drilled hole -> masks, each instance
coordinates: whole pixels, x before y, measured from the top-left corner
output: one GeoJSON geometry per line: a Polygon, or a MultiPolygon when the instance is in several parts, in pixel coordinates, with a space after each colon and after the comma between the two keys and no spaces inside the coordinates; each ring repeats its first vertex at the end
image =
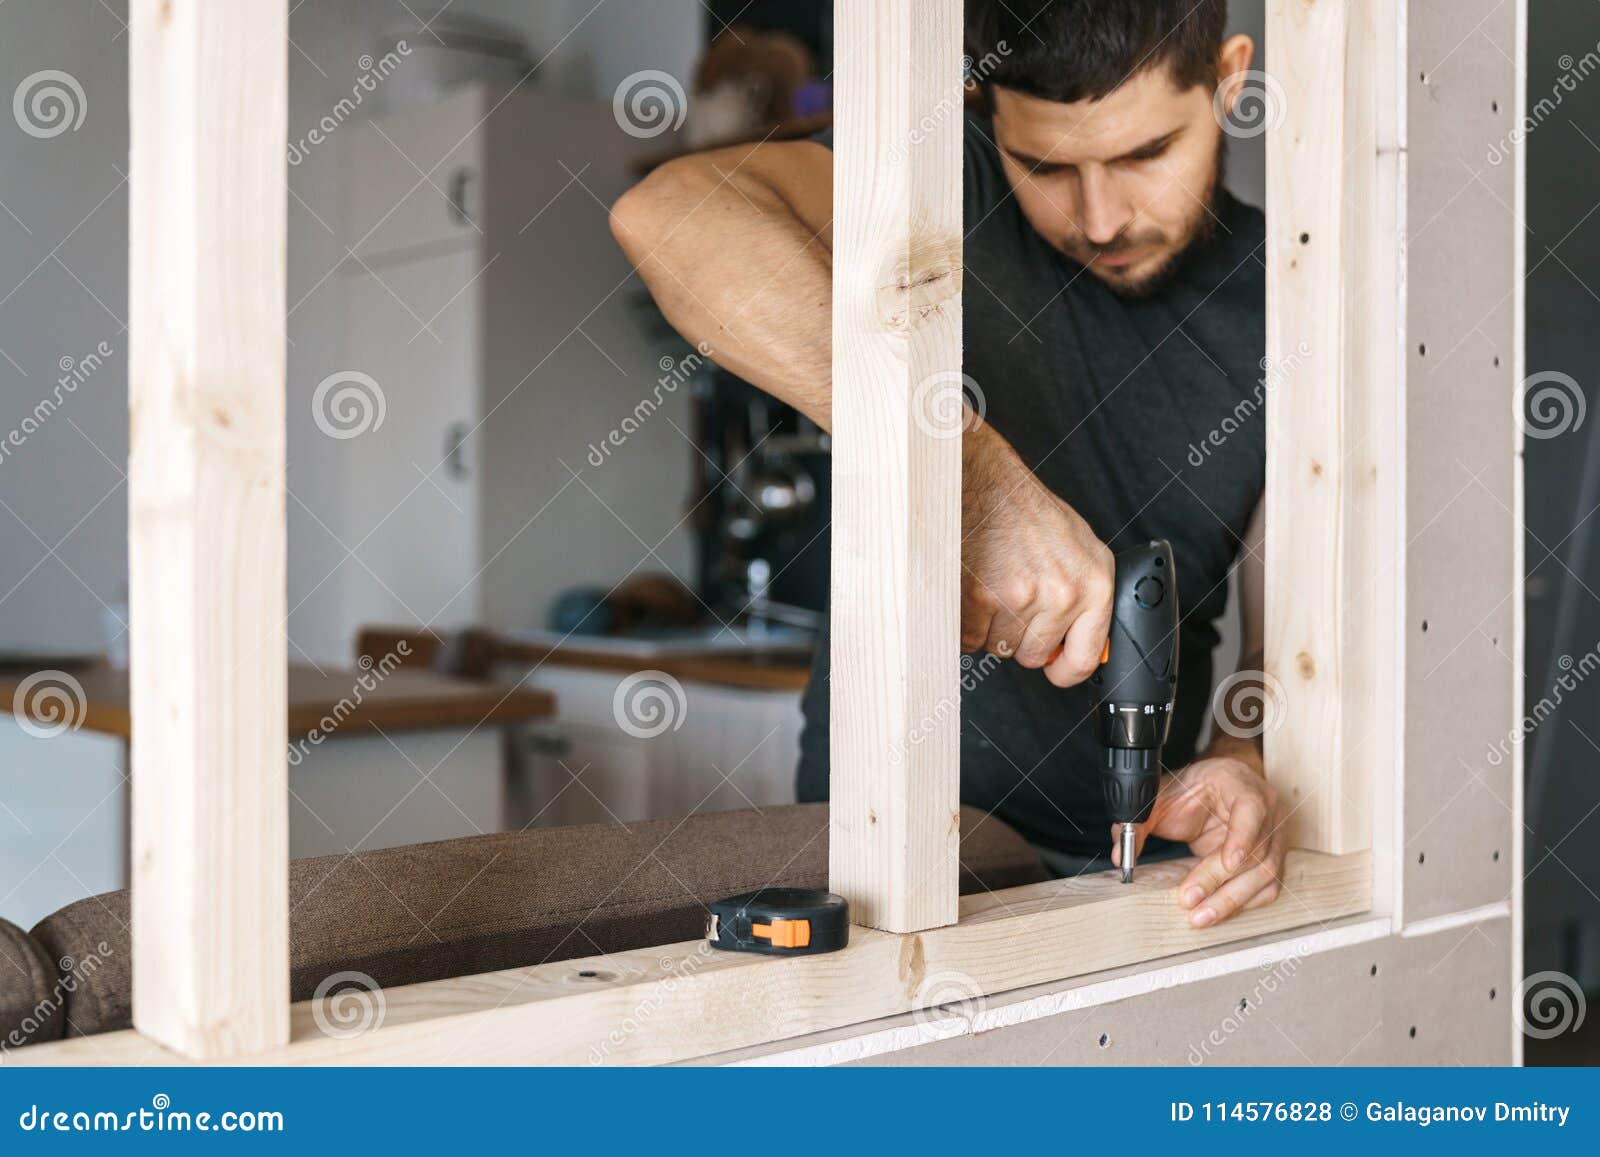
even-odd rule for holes
{"type": "Polygon", "coordinates": [[[1109,1047],[1110,1039],[1108,1034],[1102,1033],[1098,1039],[1098,1046],[1103,1049],[1109,1047]]]}
{"type": "Polygon", "coordinates": [[[593,970],[580,970],[577,974],[580,978],[589,979],[595,978],[600,974],[593,970]]]}
{"type": "Polygon", "coordinates": [[[1493,365],[1498,368],[1501,364],[1501,360],[1499,356],[1495,356],[1493,359],[1493,365]]]}
{"type": "Polygon", "coordinates": [[[1248,998],[1241,998],[1238,1005],[1238,1011],[1242,1013],[1248,1010],[1248,998]]]}
{"type": "Polygon", "coordinates": [[[1417,1035],[1417,1027],[1413,1025],[1414,1026],[1410,1026],[1408,1034],[1410,1038],[1414,1039],[1417,1035]]]}
{"type": "Polygon", "coordinates": [[[1424,619],[1421,623],[1421,628],[1422,632],[1426,633],[1429,629],[1429,621],[1424,619]]]}
{"type": "Polygon", "coordinates": [[[1426,357],[1427,355],[1427,347],[1425,343],[1421,343],[1418,347],[1419,356],[1426,357]]]}
{"type": "Polygon", "coordinates": [[[1425,852],[1423,853],[1419,853],[1417,862],[1420,865],[1425,863],[1425,852]]]}
{"type": "Polygon", "coordinates": [[[1492,112],[1497,113],[1500,111],[1500,106],[1498,101],[1491,101],[1491,108],[1492,112]]]}
{"type": "Polygon", "coordinates": [[[1497,849],[1492,852],[1492,860],[1497,863],[1500,859],[1500,851],[1497,849]]]}
{"type": "Polygon", "coordinates": [[[1489,999],[1492,1001],[1496,999],[1497,995],[1497,988],[1491,987],[1489,991],[1489,999]]]}
{"type": "Polygon", "coordinates": [[[1299,240],[1302,245],[1308,244],[1310,239],[1310,234],[1307,232],[1302,232],[1299,237],[1299,240]]]}
{"type": "Polygon", "coordinates": [[[1378,967],[1375,963],[1370,966],[1369,972],[1369,976],[1375,977],[1378,973],[1378,967]]]}

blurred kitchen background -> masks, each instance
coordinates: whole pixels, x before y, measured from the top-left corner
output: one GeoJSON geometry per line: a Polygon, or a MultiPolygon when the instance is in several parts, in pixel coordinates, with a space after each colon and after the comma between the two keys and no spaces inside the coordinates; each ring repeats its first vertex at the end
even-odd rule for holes
{"type": "MultiPolygon", "coordinates": [[[[706,145],[811,134],[829,123],[832,0],[458,0],[437,11],[394,0],[306,0],[293,6],[289,124],[289,621],[292,696],[313,727],[374,669],[380,671],[381,734],[351,727],[307,748],[291,779],[294,854],[379,846],[538,823],[625,820],[789,801],[811,627],[827,591],[828,441],[811,425],[710,364],[666,326],[608,235],[608,204],[661,160],[706,145]],[[624,724],[618,704],[637,690],[642,712],[624,724]],[[403,671],[390,677],[384,661],[405,647],[403,671]],[[635,688],[640,671],[669,676],[635,688]]],[[[124,877],[126,607],[127,38],[125,0],[15,0],[0,7],[4,91],[55,86],[70,106],[66,126],[0,117],[0,428],[19,428],[46,394],[58,403],[0,462],[0,653],[12,663],[8,697],[40,666],[78,672],[80,724],[42,749],[28,728],[0,739],[0,914],[25,924],[76,896],[120,886],[124,877]]],[[[1579,87],[1529,135],[1528,370],[1563,369],[1595,399],[1600,262],[1600,87],[1579,87]]],[[[1584,684],[1529,740],[1529,961],[1600,983],[1600,900],[1583,881],[1600,878],[1600,779],[1576,774],[1600,747],[1600,687],[1584,684]]],[[[1600,639],[1593,514],[1600,497],[1600,421],[1528,445],[1528,700],[1540,700],[1562,664],[1600,639]]],[[[1530,91],[1544,95],[1600,37],[1600,7],[1533,4],[1530,91]]],[[[1262,203],[1264,160],[1260,139],[1231,142],[1229,182],[1246,201],[1262,203]]],[[[1261,0],[1234,0],[1232,23],[1262,39],[1261,0]]]]}

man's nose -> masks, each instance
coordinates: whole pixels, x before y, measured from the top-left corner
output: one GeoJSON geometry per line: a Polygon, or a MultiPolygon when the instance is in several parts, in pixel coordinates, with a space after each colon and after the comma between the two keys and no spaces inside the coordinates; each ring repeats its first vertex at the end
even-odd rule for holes
{"type": "Polygon", "coordinates": [[[1080,184],[1079,227],[1086,239],[1097,246],[1109,245],[1120,234],[1132,219],[1133,211],[1130,203],[1118,187],[1118,183],[1104,166],[1085,165],[1080,168],[1080,184]]]}

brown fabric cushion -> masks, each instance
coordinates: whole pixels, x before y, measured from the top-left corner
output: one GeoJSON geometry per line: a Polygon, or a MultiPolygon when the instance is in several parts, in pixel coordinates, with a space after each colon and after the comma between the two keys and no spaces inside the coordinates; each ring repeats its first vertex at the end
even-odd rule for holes
{"type": "MultiPolygon", "coordinates": [[[[705,901],[776,883],[807,888],[827,885],[827,804],[693,815],[687,819],[538,829],[295,861],[290,866],[292,999],[309,999],[320,982],[339,971],[363,971],[384,987],[689,940],[704,934],[705,901]]],[[[32,935],[54,956],[72,955],[105,941],[111,950],[90,983],[67,997],[71,1033],[87,1034],[130,1026],[128,893],[119,892],[75,902],[38,924],[32,935]]],[[[1036,853],[1010,827],[973,809],[962,809],[962,892],[1003,888],[1048,878],[1036,853]]]]}
{"type": "Polygon", "coordinates": [[[0,1051],[38,1041],[57,1039],[63,1035],[62,995],[57,993],[57,968],[40,944],[15,925],[0,918],[0,1051]]]}

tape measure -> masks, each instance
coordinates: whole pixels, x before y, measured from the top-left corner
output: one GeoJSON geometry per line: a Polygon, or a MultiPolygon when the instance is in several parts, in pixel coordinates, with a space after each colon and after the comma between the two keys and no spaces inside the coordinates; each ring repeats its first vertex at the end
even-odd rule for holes
{"type": "Polygon", "coordinates": [[[840,950],[848,944],[849,930],[848,904],[842,897],[824,890],[775,887],[756,890],[710,903],[706,937],[712,947],[724,950],[783,956],[819,954],[840,950]]]}

